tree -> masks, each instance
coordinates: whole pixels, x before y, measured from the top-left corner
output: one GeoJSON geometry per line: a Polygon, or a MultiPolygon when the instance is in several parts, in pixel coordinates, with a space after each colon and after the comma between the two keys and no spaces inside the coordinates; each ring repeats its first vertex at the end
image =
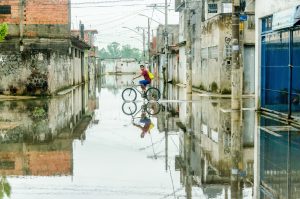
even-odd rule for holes
{"type": "Polygon", "coordinates": [[[113,42],[107,46],[108,53],[109,53],[112,58],[117,58],[121,57],[120,48],[120,44],[116,42],[113,42]]]}
{"type": "Polygon", "coordinates": [[[6,36],[7,36],[8,32],[8,25],[5,23],[1,24],[0,25],[0,42],[3,41],[6,36]]]}
{"type": "Polygon", "coordinates": [[[136,48],[133,48],[129,45],[125,45],[121,46],[120,44],[116,42],[113,42],[107,46],[105,50],[105,48],[102,48],[99,52],[99,57],[102,59],[116,58],[120,58],[135,59],[139,61],[141,60],[142,54],[140,50],[136,48]]]}
{"type": "Polygon", "coordinates": [[[99,57],[102,59],[106,59],[110,57],[109,54],[105,49],[106,48],[102,48],[99,52],[99,57]]]}

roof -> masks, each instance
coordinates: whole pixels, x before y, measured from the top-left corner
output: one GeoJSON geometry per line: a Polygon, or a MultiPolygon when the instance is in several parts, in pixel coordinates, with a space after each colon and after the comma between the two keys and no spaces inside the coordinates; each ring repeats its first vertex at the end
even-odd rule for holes
{"type": "Polygon", "coordinates": [[[92,47],[85,42],[77,37],[73,36],[71,36],[71,40],[72,44],[73,45],[79,48],[84,49],[89,49],[92,47]]]}

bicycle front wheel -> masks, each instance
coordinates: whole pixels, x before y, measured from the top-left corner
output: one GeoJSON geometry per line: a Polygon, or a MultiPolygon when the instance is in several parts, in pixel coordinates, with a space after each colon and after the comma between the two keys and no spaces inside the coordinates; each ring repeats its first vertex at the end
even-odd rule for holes
{"type": "Polygon", "coordinates": [[[152,101],[150,100],[158,101],[160,98],[160,91],[156,88],[153,87],[149,88],[146,92],[146,96],[147,100],[152,101]]]}
{"type": "Polygon", "coordinates": [[[124,89],[122,93],[122,97],[124,101],[135,101],[137,97],[137,95],[136,91],[132,88],[128,88],[124,89]]]}

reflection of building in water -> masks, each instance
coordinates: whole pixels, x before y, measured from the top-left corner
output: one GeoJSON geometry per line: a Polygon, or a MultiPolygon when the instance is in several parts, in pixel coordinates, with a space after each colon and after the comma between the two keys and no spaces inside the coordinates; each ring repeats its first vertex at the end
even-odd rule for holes
{"type": "MultiPolygon", "coordinates": [[[[201,97],[193,94],[192,99],[184,98],[185,89],[173,87],[168,90],[170,100],[172,100],[169,105],[179,114],[179,120],[176,125],[180,128],[179,138],[180,140],[179,154],[175,159],[177,171],[178,169],[181,175],[180,179],[185,188],[187,198],[192,198],[193,192],[193,187],[200,187],[204,193],[209,198],[214,198],[218,196],[230,198],[233,194],[243,196],[241,195],[250,190],[246,188],[249,184],[247,182],[253,182],[254,144],[254,140],[253,136],[255,116],[251,111],[243,111],[242,132],[242,147],[240,155],[242,161],[239,166],[240,178],[244,187],[235,188],[231,184],[232,160],[231,147],[232,149],[231,136],[231,100],[215,97],[201,97]],[[236,190],[240,192],[235,194],[236,190]]],[[[252,100],[245,100],[244,106],[249,107],[253,106],[252,100]]]]}
{"type": "MultiPolygon", "coordinates": [[[[90,98],[87,91],[84,85],[75,89],[66,94],[49,99],[40,99],[28,101],[6,101],[0,103],[0,173],[7,175],[41,175],[45,176],[52,175],[72,175],[73,169],[72,144],[74,139],[84,139],[84,131],[91,121],[96,102],[96,97],[90,98]]],[[[90,94],[91,97],[96,95],[90,94]]]]}
{"type": "MultiPolygon", "coordinates": [[[[109,88],[107,89],[114,90],[116,94],[117,92],[117,90],[121,88],[119,87],[124,87],[128,85],[132,85],[132,78],[135,76],[131,75],[106,75],[101,78],[101,81],[102,87],[109,88]]],[[[138,80],[135,80],[136,85],[138,82],[138,80]]]]}
{"type": "Polygon", "coordinates": [[[286,122],[281,121],[277,119],[265,116],[260,116],[260,122],[259,135],[256,140],[259,146],[257,154],[257,168],[255,186],[256,196],[259,198],[276,198],[293,199],[300,198],[300,186],[299,182],[300,174],[300,166],[299,157],[300,151],[299,136],[300,128],[299,124],[289,124],[286,122]]]}

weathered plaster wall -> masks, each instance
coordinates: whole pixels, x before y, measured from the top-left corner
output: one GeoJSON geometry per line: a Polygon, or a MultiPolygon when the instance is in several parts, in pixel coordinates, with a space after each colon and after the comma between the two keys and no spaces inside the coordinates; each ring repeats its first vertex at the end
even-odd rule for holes
{"type": "Polygon", "coordinates": [[[187,58],[186,53],[185,46],[183,46],[179,48],[179,62],[178,67],[179,79],[178,77],[179,82],[178,83],[186,84],[186,60],[187,58]]]}
{"type": "Polygon", "coordinates": [[[68,40],[46,40],[38,39],[36,40],[24,40],[24,49],[21,53],[17,41],[12,40],[0,43],[0,92],[6,94],[48,94],[53,93],[58,90],[73,84],[73,71],[70,58],[68,51],[69,47],[68,40]]]}
{"type": "MultiPolygon", "coordinates": [[[[200,52],[201,60],[201,71],[199,77],[195,76],[195,81],[198,80],[197,83],[200,84],[201,89],[216,92],[222,92],[227,91],[231,89],[230,79],[231,67],[231,57],[227,57],[225,51],[226,45],[229,45],[231,40],[231,17],[224,15],[219,15],[214,18],[209,20],[202,23],[201,30],[202,28],[201,37],[201,48],[200,52]]],[[[193,86],[199,86],[197,84],[193,86]]]]}

